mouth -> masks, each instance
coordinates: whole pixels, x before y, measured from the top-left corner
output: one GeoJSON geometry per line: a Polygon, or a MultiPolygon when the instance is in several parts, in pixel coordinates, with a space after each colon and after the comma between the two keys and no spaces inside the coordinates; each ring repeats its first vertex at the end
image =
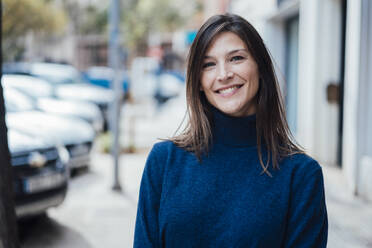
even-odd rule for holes
{"type": "Polygon", "coordinates": [[[239,89],[244,85],[242,84],[238,84],[240,85],[232,85],[227,87],[221,88],[215,91],[215,93],[220,94],[222,96],[230,96],[236,93],[238,90],[239,89]]]}

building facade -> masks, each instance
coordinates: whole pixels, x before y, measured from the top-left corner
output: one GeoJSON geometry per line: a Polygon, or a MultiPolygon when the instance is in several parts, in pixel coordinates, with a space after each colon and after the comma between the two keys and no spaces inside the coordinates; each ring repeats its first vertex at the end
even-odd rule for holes
{"type": "Polygon", "coordinates": [[[372,200],[372,184],[367,176],[372,174],[372,129],[372,94],[372,57],[372,2],[368,0],[263,0],[258,2],[253,0],[234,0],[229,3],[228,11],[243,16],[255,26],[263,37],[273,57],[282,90],[284,95],[289,125],[296,138],[309,154],[318,160],[321,164],[339,166],[348,180],[350,192],[372,200]]]}

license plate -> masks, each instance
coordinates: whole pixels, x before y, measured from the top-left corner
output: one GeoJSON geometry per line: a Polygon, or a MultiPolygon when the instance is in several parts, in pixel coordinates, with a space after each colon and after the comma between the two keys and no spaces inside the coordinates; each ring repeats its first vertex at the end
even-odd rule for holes
{"type": "Polygon", "coordinates": [[[65,176],[62,174],[57,173],[55,174],[49,174],[30,178],[26,179],[24,184],[26,193],[34,193],[54,188],[60,185],[66,181],[65,176]]]}
{"type": "Polygon", "coordinates": [[[74,156],[85,154],[87,154],[89,151],[89,147],[86,145],[78,145],[72,149],[71,150],[71,155],[74,156]]]}

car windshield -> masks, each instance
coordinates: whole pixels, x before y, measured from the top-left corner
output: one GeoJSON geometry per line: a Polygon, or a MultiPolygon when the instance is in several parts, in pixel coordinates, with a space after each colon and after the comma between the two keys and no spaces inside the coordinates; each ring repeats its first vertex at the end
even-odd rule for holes
{"type": "Polygon", "coordinates": [[[36,104],[34,100],[30,97],[29,97],[22,93],[14,89],[9,88],[5,88],[7,89],[4,89],[4,97],[6,110],[10,112],[30,111],[36,109],[36,104]]]}
{"type": "Polygon", "coordinates": [[[50,84],[50,83],[40,78],[20,75],[4,75],[2,78],[2,83],[4,88],[8,88],[8,87],[17,89],[19,91],[35,98],[40,97],[53,97],[53,88],[50,84]]]}

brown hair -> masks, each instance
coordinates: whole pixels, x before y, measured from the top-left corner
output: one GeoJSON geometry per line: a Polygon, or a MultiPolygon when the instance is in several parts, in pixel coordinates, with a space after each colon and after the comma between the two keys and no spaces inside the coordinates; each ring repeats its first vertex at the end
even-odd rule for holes
{"type": "Polygon", "coordinates": [[[257,147],[259,160],[264,172],[271,176],[269,171],[267,170],[271,159],[273,168],[279,169],[278,161],[282,158],[297,153],[304,153],[295,141],[289,129],[287,122],[284,108],[278,82],[270,55],[261,37],[252,25],[240,16],[231,14],[213,16],[206,21],[199,30],[189,52],[187,69],[186,84],[187,111],[189,119],[184,131],[179,135],[171,139],[176,145],[194,153],[201,161],[201,156],[208,153],[212,136],[211,127],[211,110],[203,91],[200,91],[200,81],[203,59],[208,48],[212,40],[219,34],[223,32],[232,32],[240,37],[245,44],[258,65],[259,77],[259,89],[256,97],[257,103],[256,114],[257,147]],[[266,163],[263,162],[262,151],[262,144],[267,148],[267,158],[266,163]]]}

